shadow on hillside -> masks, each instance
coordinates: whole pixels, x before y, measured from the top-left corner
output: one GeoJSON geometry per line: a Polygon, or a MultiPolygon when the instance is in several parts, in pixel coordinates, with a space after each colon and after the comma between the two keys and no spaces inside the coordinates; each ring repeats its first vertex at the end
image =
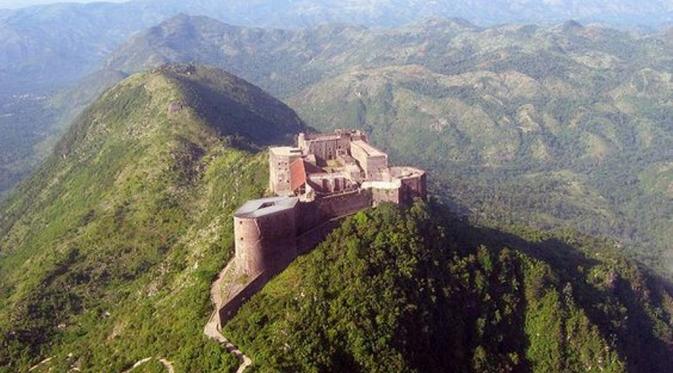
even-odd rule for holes
{"type": "MultiPolygon", "coordinates": [[[[234,144],[247,150],[262,146],[290,142],[295,134],[310,129],[301,120],[294,111],[262,90],[239,78],[230,75],[219,70],[199,69],[192,66],[182,67],[191,70],[191,74],[170,73],[182,85],[189,105],[217,131],[219,135],[236,139],[234,144]]],[[[172,66],[164,69],[177,69],[180,67],[172,66]]]]}
{"type": "MultiPolygon", "coordinates": [[[[574,299],[586,313],[592,323],[597,326],[604,339],[613,342],[621,358],[625,360],[628,372],[668,372],[673,364],[673,343],[668,344],[652,335],[662,330],[661,314],[658,322],[653,313],[655,308],[647,306],[652,304],[656,307],[662,304],[661,293],[650,289],[666,289],[671,295],[673,287],[669,282],[634,263],[641,271],[642,275],[630,272],[632,267],[625,267],[616,272],[611,272],[608,276],[613,276],[605,288],[598,288],[587,282],[588,272],[602,262],[590,256],[600,251],[610,256],[607,248],[599,248],[595,251],[589,251],[550,235],[542,235],[541,241],[533,241],[496,229],[471,225],[466,219],[457,217],[447,206],[433,204],[433,210],[438,211],[447,222],[443,225],[448,227],[458,247],[473,248],[483,245],[495,251],[505,247],[518,250],[549,265],[559,277],[558,288],[559,293],[567,283],[572,284],[574,299]],[[626,308],[626,316],[622,323],[617,318],[623,315],[618,312],[619,304],[626,308]],[[624,278],[624,272],[632,278],[624,278]]],[[[577,234],[578,242],[600,245],[599,240],[577,234]]]]}

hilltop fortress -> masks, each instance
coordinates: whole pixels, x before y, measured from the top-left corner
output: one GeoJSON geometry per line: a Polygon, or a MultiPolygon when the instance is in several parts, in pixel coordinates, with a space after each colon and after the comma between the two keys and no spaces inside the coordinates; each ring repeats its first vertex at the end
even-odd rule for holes
{"type": "Polygon", "coordinates": [[[234,215],[235,251],[235,271],[247,279],[247,284],[228,298],[219,311],[221,325],[230,319],[244,301],[258,291],[274,275],[286,268],[297,256],[306,252],[319,243],[335,227],[341,218],[384,202],[406,205],[417,198],[426,199],[426,173],[422,170],[410,167],[389,167],[387,154],[370,145],[366,134],[360,131],[339,130],[330,134],[299,134],[296,147],[272,147],[269,151],[270,190],[276,197],[247,201],[234,215]]]}

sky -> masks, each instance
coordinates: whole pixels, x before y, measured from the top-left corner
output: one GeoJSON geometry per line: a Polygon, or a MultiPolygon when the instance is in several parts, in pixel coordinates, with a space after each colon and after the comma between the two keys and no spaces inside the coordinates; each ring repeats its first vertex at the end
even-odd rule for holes
{"type": "MultiPolygon", "coordinates": [[[[17,8],[34,5],[43,4],[62,2],[77,2],[82,3],[95,2],[99,2],[102,0],[0,0],[0,8],[17,8]]],[[[110,2],[123,2],[129,0],[104,0],[110,2]]]]}

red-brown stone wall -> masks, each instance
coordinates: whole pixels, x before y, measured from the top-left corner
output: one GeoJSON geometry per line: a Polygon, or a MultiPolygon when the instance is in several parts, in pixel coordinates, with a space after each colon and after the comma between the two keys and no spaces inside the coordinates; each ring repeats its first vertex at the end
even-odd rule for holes
{"type": "Polygon", "coordinates": [[[223,325],[233,318],[243,304],[263,288],[266,283],[270,280],[272,276],[266,273],[261,273],[251,279],[249,283],[240,291],[232,296],[227,300],[225,300],[223,306],[218,310],[218,314],[220,321],[220,325],[223,325]]]}
{"type": "Polygon", "coordinates": [[[427,199],[427,181],[426,174],[420,175],[408,178],[402,179],[401,203],[408,204],[412,202],[416,198],[427,199]]]}
{"type": "Polygon", "coordinates": [[[373,202],[374,206],[384,202],[388,202],[398,204],[401,202],[400,197],[401,199],[400,193],[402,192],[398,189],[379,189],[373,188],[372,190],[373,198],[373,202]]]}
{"type": "Polygon", "coordinates": [[[234,218],[235,232],[235,248],[237,264],[244,273],[252,276],[268,271],[273,271],[275,268],[285,266],[296,258],[296,238],[297,234],[296,217],[296,209],[276,214],[254,218],[234,218]]]}
{"type": "Polygon", "coordinates": [[[336,195],[322,198],[316,201],[320,216],[321,221],[326,221],[336,217],[348,215],[372,206],[372,195],[370,190],[359,190],[353,192],[336,195]]]}

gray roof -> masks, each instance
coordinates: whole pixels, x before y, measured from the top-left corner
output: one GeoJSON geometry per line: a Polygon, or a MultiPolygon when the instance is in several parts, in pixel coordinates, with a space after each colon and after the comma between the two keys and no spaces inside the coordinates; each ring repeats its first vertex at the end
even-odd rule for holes
{"type": "Polygon", "coordinates": [[[387,154],[362,140],[354,140],[356,141],[352,141],[351,145],[354,145],[359,147],[363,150],[370,156],[374,157],[387,156],[387,154]]]}
{"type": "Polygon", "coordinates": [[[274,214],[294,209],[299,202],[299,197],[270,197],[272,198],[267,198],[248,201],[235,212],[234,216],[238,218],[255,218],[274,214]]]}

